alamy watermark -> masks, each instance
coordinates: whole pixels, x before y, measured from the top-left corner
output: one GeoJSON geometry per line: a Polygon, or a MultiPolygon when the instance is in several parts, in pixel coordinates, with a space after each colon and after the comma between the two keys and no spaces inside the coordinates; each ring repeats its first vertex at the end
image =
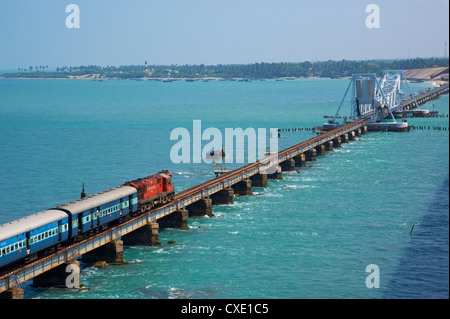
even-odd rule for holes
{"type": "Polygon", "coordinates": [[[365,283],[367,288],[371,289],[372,288],[380,288],[380,270],[377,264],[370,264],[366,266],[366,273],[370,273],[369,274],[366,278],[366,279],[365,283]]]}
{"type": "Polygon", "coordinates": [[[67,265],[65,271],[66,273],[70,273],[66,278],[65,283],[67,288],[72,289],[79,289],[80,287],[80,267],[76,264],[71,263],[67,265]]]}
{"type": "Polygon", "coordinates": [[[366,27],[370,29],[375,28],[380,28],[380,9],[378,5],[374,4],[368,4],[365,9],[366,13],[370,13],[366,18],[365,23],[366,27]]]}
{"type": "Polygon", "coordinates": [[[173,163],[222,163],[242,163],[259,161],[264,164],[269,163],[267,172],[270,173],[273,165],[277,164],[278,156],[278,128],[272,128],[268,129],[264,128],[246,128],[245,130],[241,128],[225,128],[224,135],[218,128],[210,127],[202,130],[201,120],[193,120],[192,131],[182,127],[175,128],[171,131],[170,138],[171,141],[177,141],[172,147],[170,153],[170,158],[173,163]],[[207,142],[204,146],[202,142],[207,142]]]}
{"type": "Polygon", "coordinates": [[[68,29],[76,28],[80,28],[80,10],[78,5],[74,4],[70,4],[66,6],[65,12],[70,14],[66,17],[65,24],[68,29]]]}

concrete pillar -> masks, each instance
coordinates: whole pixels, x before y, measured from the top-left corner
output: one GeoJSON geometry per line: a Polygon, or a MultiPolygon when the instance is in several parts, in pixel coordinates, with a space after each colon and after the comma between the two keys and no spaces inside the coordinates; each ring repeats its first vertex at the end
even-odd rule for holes
{"type": "Polygon", "coordinates": [[[333,151],[333,141],[329,140],[331,141],[328,141],[323,144],[325,147],[325,151],[333,151]]]}
{"type": "Polygon", "coordinates": [[[16,299],[24,299],[24,293],[22,288],[11,288],[9,289],[4,291],[0,293],[0,299],[9,299],[7,300],[16,299]]]}
{"type": "Polygon", "coordinates": [[[361,134],[363,135],[367,134],[367,126],[365,125],[361,127],[361,134]]]}
{"type": "Polygon", "coordinates": [[[252,184],[250,179],[246,179],[237,183],[232,186],[234,190],[235,194],[237,194],[240,196],[253,195],[251,187],[252,184]]]}
{"type": "Polygon", "coordinates": [[[348,143],[349,139],[348,134],[344,134],[340,136],[341,142],[341,144],[346,143],[348,143]]]}
{"type": "Polygon", "coordinates": [[[337,137],[332,140],[333,144],[334,149],[335,148],[337,148],[341,147],[341,138],[339,137],[337,137]]]}
{"type": "Polygon", "coordinates": [[[258,173],[250,177],[251,183],[252,186],[257,187],[267,187],[267,175],[266,173],[260,174],[262,173],[258,173]]]}
{"type": "Polygon", "coordinates": [[[79,275],[78,271],[78,276],[72,275],[72,268],[67,266],[72,265],[80,269],[80,261],[68,261],[63,264],[49,270],[33,278],[33,287],[46,287],[69,288],[80,288],[79,275]],[[68,281],[66,284],[66,280],[68,281]],[[72,276],[69,278],[67,277],[72,276]]]}
{"type": "Polygon", "coordinates": [[[270,179],[276,179],[280,180],[282,179],[282,175],[281,173],[282,171],[280,166],[276,166],[276,172],[269,174],[267,174],[267,178],[270,179]]]}
{"type": "Polygon", "coordinates": [[[294,156],[293,158],[295,162],[295,166],[299,167],[303,167],[306,166],[306,162],[305,164],[306,159],[305,154],[301,153],[301,154],[294,156]]]}
{"type": "Polygon", "coordinates": [[[280,168],[281,166],[282,171],[293,171],[295,166],[295,160],[290,158],[291,159],[286,159],[286,160],[280,163],[280,168]]]}
{"type": "Polygon", "coordinates": [[[355,133],[356,137],[361,137],[362,133],[362,132],[360,128],[356,128],[358,129],[355,129],[355,133]]]}
{"type": "Polygon", "coordinates": [[[210,196],[210,197],[212,201],[212,205],[216,205],[233,204],[234,191],[233,188],[227,187],[211,195],[210,196]]]}
{"type": "Polygon", "coordinates": [[[306,161],[316,161],[316,149],[310,149],[310,150],[305,151],[306,161]]]}
{"type": "Polygon", "coordinates": [[[350,141],[354,141],[356,138],[355,132],[354,131],[350,131],[349,133],[348,131],[348,140],[350,141]]]}
{"type": "Polygon", "coordinates": [[[91,251],[87,253],[82,256],[82,261],[86,263],[95,263],[99,261],[105,261],[109,264],[119,264],[124,263],[123,248],[123,240],[114,240],[110,242],[91,251]]]}
{"type": "Polygon", "coordinates": [[[322,144],[315,147],[316,152],[316,156],[324,156],[325,154],[325,146],[322,144]]]}
{"type": "Polygon", "coordinates": [[[188,210],[184,209],[181,209],[176,211],[157,220],[158,223],[160,228],[173,228],[188,229],[188,218],[189,214],[188,210]]]}
{"type": "Polygon", "coordinates": [[[209,198],[203,198],[191,204],[186,207],[189,213],[189,216],[202,216],[206,215],[210,216],[214,216],[212,212],[212,200],[209,198]]]}
{"type": "Polygon", "coordinates": [[[160,245],[159,238],[159,223],[149,223],[121,237],[125,245],[154,245],[152,246],[160,245]]]}

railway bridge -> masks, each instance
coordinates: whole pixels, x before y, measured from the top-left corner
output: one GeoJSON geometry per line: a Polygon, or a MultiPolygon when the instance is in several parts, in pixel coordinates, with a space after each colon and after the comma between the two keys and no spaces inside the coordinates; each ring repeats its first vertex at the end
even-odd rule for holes
{"type": "Polygon", "coordinates": [[[158,227],[170,227],[187,228],[188,217],[198,215],[212,215],[212,205],[232,203],[234,194],[242,196],[251,195],[251,186],[262,187],[267,186],[267,179],[281,179],[281,171],[293,171],[295,166],[305,166],[305,161],[314,161],[317,156],[326,155],[324,153],[368,132],[365,126],[366,119],[361,119],[324,133],[285,149],[275,154],[269,154],[261,160],[241,167],[232,171],[225,172],[212,179],[176,194],[174,200],[168,204],[149,211],[124,223],[101,232],[95,236],[59,250],[50,255],[28,264],[12,269],[0,275],[0,292],[8,293],[13,296],[23,294],[20,288],[13,289],[28,280],[33,279],[33,285],[53,285],[65,287],[68,274],[66,270],[68,265],[77,263],[76,259],[82,255],[83,261],[106,261],[112,263],[123,261],[123,244],[158,244],[158,227]]]}
{"type": "MultiPolygon", "coordinates": [[[[130,245],[136,244],[153,245],[158,245],[158,232],[160,227],[187,228],[188,216],[203,215],[212,215],[212,205],[232,203],[234,194],[243,196],[252,194],[252,187],[267,187],[267,179],[282,179],[281,172],[294,170],[295,166],[305,166],[305,162],[316,160],[316,156],[325,155],[326,151],[330,151],[368,132],[367,125],[370,125],[371,116],[366,116],[330,129],[312,138],[287,148],[275,154],[270,154],[261,160],[248,164],[237,169],[219,174],[214,178],[176,194],[173,201],[165,205],[148,211],[119,225],[107,229],[89,238],[71,245],[63,247],[52,254],[25,265],[13,267],[0,273],[0,297],[11,298],[23,298],[23,291],[20,287],[21,283],[33,279],[33,285],[56,286],[67,287],[67,279],[72,269],[71,265],[79,263],[78,258],[82,255],[83,261],[90,262],[101,261],[110,263],[123,262],[123,244],[130,245]]],[[[448,84],[414,97],[415,99],[405,100],[403,104],[405,108],[424,103],[441,95],[448,93],[448,84]]],[[[76,277],[73,277],[73,288],[78,288],[76,277]]]]}

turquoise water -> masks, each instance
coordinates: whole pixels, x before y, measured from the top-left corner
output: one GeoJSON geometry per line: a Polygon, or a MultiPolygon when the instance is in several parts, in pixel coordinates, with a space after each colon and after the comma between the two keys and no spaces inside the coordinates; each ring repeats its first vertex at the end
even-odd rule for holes
{"type": "MultiPolygon", "coordinates": [[[[82,267],[81,282],[91,290],[81,292],[62,289],[35,289],[24,283],[25,298],[387,298],[448,298],[448,230],[449,140],[448,131],[416,130],[407,133],[370,133],[331,152],[296,172],[283,174],[284,180],[270,181],[268,188],[253,188],[255,196],[235,198],[234,205],[213,206],[214,217],[189,218],[189,230],[164,229],[160,231],[161,247],[125,247],[124,255],[129,264],[101,269],[82,267]],[[375,263],[380,269],[380,288],[366,288],[366,267],[375,263]]],[[[0,224],[79,198],[83,181],[89,195],[164,169],[172,171],[177,192],[213,177],[211,164],[173,164],[169,155],[174,142],[169,137],[173,128],[182,127],[192,131],[192,120],[201,119],[203,128],[274,128],[313,127],[325,122],[323,115],[334,115],[349,80],[311,79],[276,81],[232,82],[228,81],[191,82],[56,80],[26,80],[0,79],[0,185],[1,199],[0,224]]],[[[314,136],[313,131],[283,132],[279,142],[279,150],[314,136]]],[[[408,119],[409,125],[448,126],[448,118],[408,119]]],[[[449,101],[447,95],[422,107],[449,114],[449,101]]],[[[412,84],[414,91],[430,87],[428,83],[412,84]]]]}

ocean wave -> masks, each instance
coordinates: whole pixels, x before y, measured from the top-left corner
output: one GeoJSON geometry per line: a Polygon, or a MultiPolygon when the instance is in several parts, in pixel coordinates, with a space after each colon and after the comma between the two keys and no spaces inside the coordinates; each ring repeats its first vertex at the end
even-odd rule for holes
{"type": "Polygon", "coordinates": [[[284,185],[283,188],[291,188],[295,189],[299,187],[296,185],[284,185]]]}
{"type": "Polygon", "coordinates": [[[171,174],[180,175],[193,175],[194,173],[189,171],[187,172],[174,172],[171,174]]]}

